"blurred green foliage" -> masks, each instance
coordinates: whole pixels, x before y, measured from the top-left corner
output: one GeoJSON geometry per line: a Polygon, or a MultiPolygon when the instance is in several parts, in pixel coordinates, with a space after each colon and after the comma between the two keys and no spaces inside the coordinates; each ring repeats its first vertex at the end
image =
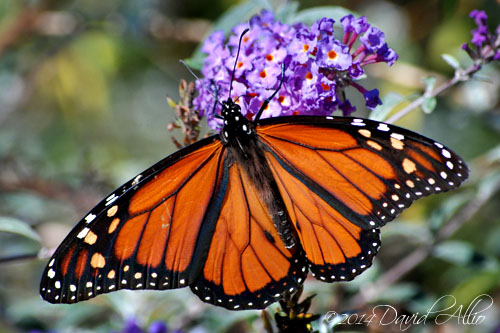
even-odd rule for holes
{"type": "MultiPolygon", "coordinates": [[[[329,1],[309,0],[298,3],[281,1],[166,1],[2,0],[0,4],[0,258],[5,259],[0,265],[0,331],[119,331],[131,318],[144,328],[157,319],[166,322],[169,327],[200,332],[223,331],[258,331],[264,328],[258,311],[231,312],[204,304],[185,289],[166,292],[117,292],[71,306],[45,304],[38,295],[38,283],[49,251],[54,249],[74,224],[107,193],[175,149],[170,137],[181,135],[166,130],[176,116],[164,100],[167,95],[176,100],[180,78],[193,79],[177,59],[188,59],[195,69],[201,64],[200,43],[212,29],[230,30],[232,26],[265,8],[273,8],[280,18],[289,22],[313,20],[319,13],[342,16],[343,10],[364,15],[384,31],[388,42],[401,56],[395,68],[377,67],[368,73],[370,86],[380,89],[386,105],[371,116],[382,121],[405,98],[413,98],[425,91],[424,77],[434,76],[438,85],[453,75],[453,58],[442,59],[443,52],[468,65],[468,60],[460,45],[470,40],[473,23],[467,16],[473,8],[486,9],[493,29],[500,21],[500,5],[494,0],[400,1],[337,1],[334,8],[329,1]]],[[[460,190],[420,200],[383,230],[383,245],[373,267],[350,283],[327,284],[311,279],[305,283],[305,296],[317,293],[311,311],[322,315],[329,311],[352,310],[353,301],[372,286],[415,251],[439,241],[424,260],[389,285],[386,291],[362,305],[359,311],[370,312],[373,305],[390,304],[403,313],[423,313],[443,295],[453,295],[464,307],[483,292],[493,297],[493,306],[484,312],[486,319],[478,326],[465,326],[451,320],[446,325],[449,331],[489,332],[499,328],[500,198],[498,194],[500,179],[500,70],[497,64],[485,67],[477,78],[455,87],[436,99],[426,102],[427,115],[417,109],[396,123],[447,144],[466,159],[472,171],[470,179],[460,190]],[[440,232],[457,219],[464,222],[440,240],[440,232]]],[[[437,331],[430,320],[426,326],[414,327],[417,331],[437,331]]],[[[367,116],[362,109],[357,116],[367,116]]],[[[350,326],[350,330],[366,330],[350,326]]]]}

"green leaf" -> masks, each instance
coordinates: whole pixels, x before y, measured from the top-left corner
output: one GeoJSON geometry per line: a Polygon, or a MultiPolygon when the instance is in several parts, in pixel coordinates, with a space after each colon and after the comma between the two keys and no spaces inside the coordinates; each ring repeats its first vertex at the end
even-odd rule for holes
{"type": "MultiPolygon", "coordinates": [[[[456,300],[455,306],[447,311],[448,313],[456,311],[459,306],[462,305],[466,308],[478,295],[485,294],[495,289],[500,282],[500,272],[497,268],[493,270],[488,270],[480,271],[461,282],[451,293],[454,298],[448,298],[445,308],[452,306],[453,302],[456,300]]],[[[488,297],[486,296],[482,301],[486,301],[488,297]]]]}
{"type": "Polygon", "coordinates": [[[436,231],[441,228],[444,223],[452,218],[452,217],[458,210],[461,207],[466,203],[473,199],[474,194],[469,192],[467,193],[462,193],[458,193],[450,196],[441,204],[439,208],[433,210],[430,216],[428,224],[431,230],[436,231]]]}
{"type": "Polygon", "coordinates": [[[40,243],[40,239],[38,235],[29,225],[22,221],[11,217],[0,216],[0,232],[5,232],[17,234],[33,240],[40,243]]]}
{"type": "Polygon", "coordinates": [[[172,109],[176,109],[175,108],[177,105],[177,103],[171,98],[167,96],[166,98],[168,106],[169,105],[172,109]]]}
{"type": "Polygon", "coordinates": [[[280,21],[285,23],[290,21],[292,18],[296,16],[297,11],[299,7],[299,3],[296,1],[289,1],[291,2],[286,2],[286,4],[277,10],[276,13],[275,17],[280,21]]]}
{"type": "Polygon", "coordinates": [[[406,221],[400,218],[397,224],[391,224],[384,232],[383,237],[389,239],[410,239],[416,243],[428,243],[432,241],[432,235],[428,227],[427,223],[417,223],[406,221]]]}
{"type": "Polygon", "coordinates": [[[393,285],[386,290],[385,290],[383,294],[379,296],[379,301],[383,300],[392,303],[398,303],[407,301],[413,297],[419,292],[419,286],[413,283],[398,283],[393,285]]]}
{"type": "Polygon", "coordinates": [[[405,100],[405,97],[400,94],[391,92],[382,97],[382,104],[377,106],[374,110],[370,113],[369,118],[370,119],[378,121],[383,121],[387,119],[389,114],[393,109],[396,106],[405,100]]]}
{"type": "Polygon", "coordinates": [[[474,250],[471,244],[461,241],[444,241],[436,246],[432,254],[436,257],[458,265],[467,265],[472,259],[474,254],[474,250]]]}
{"type": "Polygon", "coordinates": [[[325,17],[332,18],[339,24],[341,18],[347,15],[352,14],[356,16],[361,16],[354,12],[342,7],[338,6],[319,6],[312,8],[303,10],[297,13],[292,19],[289,23],[295,23],[300,22],[309,25],[320,19],[325,17]]]}
{"type": "Polygon", "coordinates": [[[424,81],[425,87],[425,92],[427,93],[431,93],[434,89],[436,82],[436,78],[432,76],[429,76],[422,79],[423,83],[424,81]]]}
{"type": "MultiPolygon", "coordinates": [[[[214,31],[222,30],[227,37],[231,31],[231,29],[239,23],[247,21],[254,15],[258,13],[264,8],[271,9],[268,1],[264,0],[253,0],[255,1],[250,1],[239,4],[232,7],[222,15],[207,34],[207,36],[214,31]]],[[[203,60],[207,55],[201,51],[202,43],[200,43],[190,58],[185,60],[188,66],[199,71],[202,68],[203,60]]]]}
{"type": "Polygon", "coordinates": [[[458,60],[453,56],[449,54],[442,54],[441,56],[446,63],[447,63],[456,70],[460,68],[460,64],[458,60]]]}
{"type": "Polygon", "coordinates": [[[437,104],[437,100],[436,97],[430,97],[425,99],[421,106],[422,109],[425,113],[430,114],[435,108],[437,104]]]}
{"type": "Polygon", "coordinates": [[[482,179],[479,184],[478,189],[478,196],[485,197],[489,197],[494,196],[495,192],[499,192],[497,187],[500,181],[500,174],[499,172],[495,170],[483,176],[482,179]]]}

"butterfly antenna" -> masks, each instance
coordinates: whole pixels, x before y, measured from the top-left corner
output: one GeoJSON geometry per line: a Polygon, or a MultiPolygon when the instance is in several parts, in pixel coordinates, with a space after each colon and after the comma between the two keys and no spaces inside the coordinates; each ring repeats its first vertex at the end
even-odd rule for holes
{"type": "Polygon", "coordinates": [[[185,62],[185,61],[181,59],[178,61],[186,67],[186,68],[196,80],[200,80],[199,78],[191,69],[185,62]]]}
{"type": "MultiPolygon", "coordinates": [[[[212,79],[211,81],[211,86],[214,86],[215,86],[215,87],[214,91],[212,87],[210,88],[210,92],[215,99],[217,105],[217,103],[222,104],[218,99],[218,93],[217,88],[214,83],[212,79]],[[215,94],[214,92],[215,90],[215,94]]],[[[185,60],[180,59],[179,62],[185,66],[186,68],[192,75],[195,79],[201,82],[203,82],[191,69],[184,61],[185,60]]]]}
{"type": "Polygon", "coordinates": [[[285,75],[285,67],[284,63],[282,63],[281,68],[281,77],[279,82],[279,86],[277,88],[270,97],[267,98],[262,105],[255,117],[253,122],[256,123],[260,118],[264,110],[265,110],[269,103],[275,96],[281,88],[285,75]]]}
{"type": "Polygon", "coordinates": [[[230,98],[232,89],[232,84],[234,80],[234,76],[237,64],[241,46],[242,41],[243,37],[249,30],[249,28],[247,28],[241,33],[238,46],[237,53],[234,65],[233,70],[231,77],[229,92],[228,98],[230,98]]]}

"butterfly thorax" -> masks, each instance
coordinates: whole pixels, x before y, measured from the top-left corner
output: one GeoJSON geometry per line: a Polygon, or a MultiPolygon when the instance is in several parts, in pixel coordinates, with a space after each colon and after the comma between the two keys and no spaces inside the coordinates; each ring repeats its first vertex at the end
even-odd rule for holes
{"type": "Polygon", "coordinates": [[[246,117],[242,115],[240,106],[230,98],[222,103],[222,111],[221,113],[224,119],[224,125],[220,133],[221,142],[225,145],[230,145],[232,144],[241,145],[241,141],[246,141],[251,137],[255,136],[255,131],[253,123],[249,121],[246,117]]]}
{"type": "Polygon", "coordinates": [[[295,237],[292,230],[290,221],[285,206],[265,157],[265,148],[259,140],[253,123],[241,114],[241,108],[229,98],[227,101],[223,102],[222,113],[221,113],[224,118],[224,126],[220,134],[221,141],[227,148],[228,159],[231,168],[233,164],[241,166],[243,170],[254,185],[268,209],[274,224],[286,248],[292,248],[296,243],[295,237]]]}

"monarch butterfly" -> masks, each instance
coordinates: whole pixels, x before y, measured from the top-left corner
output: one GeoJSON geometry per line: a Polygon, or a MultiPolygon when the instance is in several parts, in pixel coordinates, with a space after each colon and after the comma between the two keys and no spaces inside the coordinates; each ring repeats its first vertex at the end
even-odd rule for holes
{"type": "Polygon", "coordinates": [[[177,151],[133,178],[97,204],[73,229],[55,252],[44,271],[40,288],[42,298],[52,303],[74,303],[120,289],[170,289],[188,286],[203,301],[234,310],[264,308],[281,298],[284,292],[297,290],[303,283],[309,270],[316,279],[327,282],[351,280],[369,267],[380,246],[379,229],[420,197],[457,188],[468,176],[468,169],[462,159],[440,143],[408,130],[381,122],[358,118],[322,116],[294,116],[260,119],[262,112],[279,89],[266,100],[252,122],[242,115],[240,107],[229,97],[222,105],[223,128],[220,132],[177,151]]]}

